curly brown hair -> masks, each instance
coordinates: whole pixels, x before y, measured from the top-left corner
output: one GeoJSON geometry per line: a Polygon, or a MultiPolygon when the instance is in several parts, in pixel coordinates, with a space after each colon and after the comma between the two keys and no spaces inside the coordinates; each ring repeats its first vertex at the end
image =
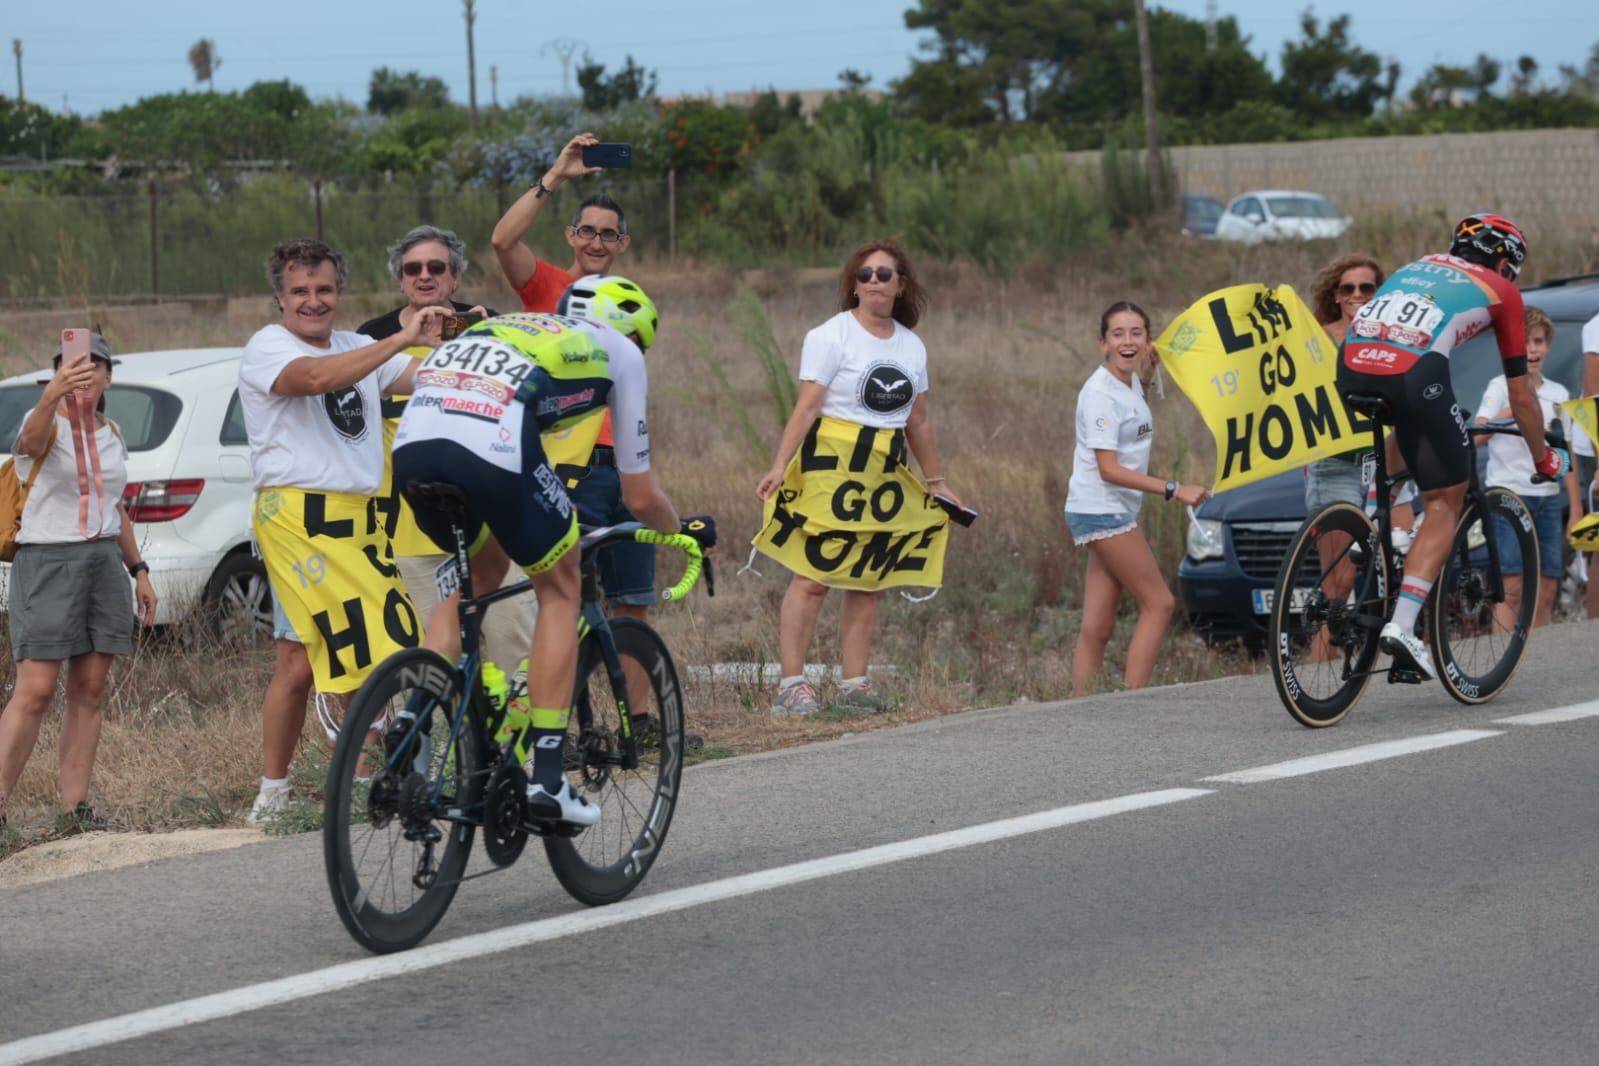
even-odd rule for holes
{"type": "Polygon", "coordinates": [[[879,239],[862,244],[849,256],[841,272],[839,288],[839,305],[841,311],[850,311],[857,306],[855,272],[872,253],[883,251],[895,260],[895,268],[901,282],[901,290],[894,303],[892,317],[907,328],[913,329],[925,312],[927,299],[925,292],[916,279],[914,269],[903,246],[895,239],[879,239]]]}
{"type": "Polygon", "coordinates": [[[314,270],[324,262],[331,262],[335,268],[337,290],[342,293],[347,281],[347,266],[344,257],[324,241],[308,238],[283,241],[274,246],[266,261],[266,275],[274,293],[282,294],[284,284],[284,274],[288,267],[293,266],[308,270],[314,270]]]}
{"type": "Polygon", "coordinates": [[[1362,254],[1347,254],[1330,261],[1317,275],[1310,291],[1310,306],[1319,324],[1326,325],[1337,321],[1342,317],[1337,302],[1337,289],[1343,274],[1352,268],[1365,267],[1374,271],[1376,285],[1380,286],[1386,278],[1385,271],[1372,257],[1362,254]]]}

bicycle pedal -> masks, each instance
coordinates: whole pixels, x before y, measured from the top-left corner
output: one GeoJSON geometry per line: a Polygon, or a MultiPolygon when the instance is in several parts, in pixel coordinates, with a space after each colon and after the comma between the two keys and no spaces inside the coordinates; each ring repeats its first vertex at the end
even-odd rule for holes
{"type": "Polygon", "coordinates": [[[1393,684],[1422,684],[1426,679],[1425,675],[1419,671],[1397,667],[1392,667],[1388,672],[1388,683],[1393,684]]]}

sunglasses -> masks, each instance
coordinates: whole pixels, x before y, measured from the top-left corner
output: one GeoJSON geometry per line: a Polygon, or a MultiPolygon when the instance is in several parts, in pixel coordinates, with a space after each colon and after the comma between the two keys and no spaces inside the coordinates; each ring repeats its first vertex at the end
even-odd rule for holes
{"type": "Polygon", "coordinates": [[[1338,292],[1340,296],[1350,296],[1358,293],[1367,296],[1373,295],[1377,287],[1374,283],[1364,282],[1362,283],[1343,283],[1338,286],[1338,292]]]}
{"type": "Polygon", "coordinates": [[[602,243],[612,245],[620,243],[625,235],[613,228],[598,229],[592,225],[585,225],[574,227],[572,231],[577,238],[582,241],[588,241],[598,237],[602,243]]]}
{"type": "Polygon", "coordinates": [[[420,276],[425,268],[430,276],[441,276],[449,272],[449,264],[439,260],[429,260],[424,263],[423,261],[412,261],[403,263],[401,269],[406,276],[414,278],[420,276]]]}
{"type": "MultiPolygon", "coordinates": [[[[887,283],[895,277],[896,272],[894,268],[883,266],[875,267],[875,279],[881,283],[887,283]]],[[[855,278],[857,282],[864,283],[870,282],[874,275],[874,268],[862,266],[855,271],[855,278]]]]}

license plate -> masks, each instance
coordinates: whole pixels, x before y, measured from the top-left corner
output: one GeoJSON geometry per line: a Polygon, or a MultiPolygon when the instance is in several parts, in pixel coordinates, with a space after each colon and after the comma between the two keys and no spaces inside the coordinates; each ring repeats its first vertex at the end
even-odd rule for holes
{"type": "MultiPolygon", "coordinates": [[[[1272,612],[1275,594],[1275,589],[1256,589],[1252,591],[1253,608],[1255,614],[1266,614],[1272,612]]],[[[1293,590],[1291,609],[1296,611],[1303,610],[1314,590],[1308,587],[1298,587],[1293,590]]]]}
{"type": "Polygon", "coordinates": [[[446,600],[459,589],[459,576],[456,557],[452,554],[436,569],[435,576],[437,595],[440,601],[446,600]]]}

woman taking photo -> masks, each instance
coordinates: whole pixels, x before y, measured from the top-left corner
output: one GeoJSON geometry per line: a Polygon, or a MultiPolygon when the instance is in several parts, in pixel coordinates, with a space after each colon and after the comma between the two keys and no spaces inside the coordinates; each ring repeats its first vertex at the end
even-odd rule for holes
{"type": "Polygon", "coordinates": [[[104,416],[104,394],[111,381],[111,352],[103,337],[90,335],[90,353],[63,365],[62,352],[55,354],[56,373],[45,386],[40,402],[26,417],[12,451],[18,481],[32,484],[24,506],[10,578],[9,612],[11,644],[17,672],[12,696],[0,716],[0,830],[4,827],[5,806],[36,743],[45,713],[50,707],[63,662],[67,665],[66,710],[59,743],[60,832],[71,833],[104,826],[88,803],[91,770],[100,737],[103,693],[113,657],[131,652],[134,621],[128,578],[133,575],[141,622],[153,625],[157,598],[120,499],[126,482],[127,452],[119,433],[104,416]]]}
{"type": "Polygon", "coordinates": [[[1143,391],[1156,366],[1149,317],[1139,306],[1123,300],[1110,306],[1100,317],[1099,345],[1105,361],[1084,384],[1076,404],[1076,441],[1065,515],[1075,545],[1088,547],[1089,557],[1084,584],[1083,621],[1073,661],[1072,695],[1082,695],[1103,666],[1106,648],[1114,631],[1118,601],[1123,590],[1132,594],[1139,614],[1126,655],[1125,687],[1142,688],[1148,683],[1175,605],[1147,541],[1136,525],[1144,493],[1194,506],[1210,496],[1204,486],[1158,480],[1147,473],[1153,433],[1152,416],[1143,391]]]}
{"type": "MultiPolygon", "coordinates": [[[[782,486],[796,453],[822,420],[895,431],[883,437],[880,447],[894,448],[900,433],[931,491],[959,504],[943,473],[929,416],[926,349],[913,331],[925,308],[925,297],[903,248],[891,239],[861,245],[848,259],[839,278],[839,313],[807,334],[803,345],[796,406],[784,430],[771,468],[759,481],[756,494],[764,502],[782,486]]],[[[774,714],[810,714],[819,708],[816,691],[803,677],[805,659],[829,585],[795,572],[780,610],[779,651],[783,677],[771,709],[774,714]]],[[[869,651],[878,610],[879,589],[845,586],[841,623],[842,680],[836,702],[839,707],[877,711],[892,708],[895,698],[877,689],[866,677],[869,651]]],[[[881,473],[882,464],[872,464],[880,486],[898,486],[881,473]]]]}

